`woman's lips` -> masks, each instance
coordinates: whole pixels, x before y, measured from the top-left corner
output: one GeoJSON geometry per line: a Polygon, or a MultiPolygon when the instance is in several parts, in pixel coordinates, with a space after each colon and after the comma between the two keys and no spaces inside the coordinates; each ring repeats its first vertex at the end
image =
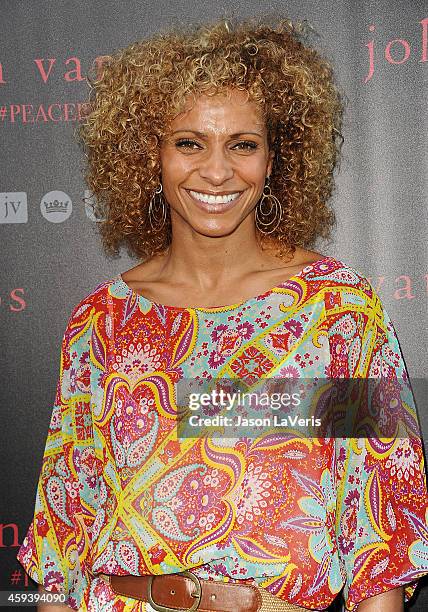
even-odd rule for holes
{"type": "MultiPolygon", "coordinates": [[[[239,196],[229,202],[225,203],[210,203],[204,202],[193,196],[187,188],[186,191],[194,203],[202,210],[206,212],[216,214],[225,212],[233,208],[236,204],[240,202],[242,195],[244,191],[240,192],[239,196]]],[[[196,191],[195,189],[191,191],[196,191]]]]}

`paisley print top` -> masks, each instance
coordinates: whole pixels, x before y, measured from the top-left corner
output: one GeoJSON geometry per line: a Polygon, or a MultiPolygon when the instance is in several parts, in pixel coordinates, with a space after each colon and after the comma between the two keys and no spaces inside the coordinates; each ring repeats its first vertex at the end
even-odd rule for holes
{"type": "MultiPolygon", "coordinates": [[[[384,393],[382,402],[404,401],[396,390],[411,388],[395,330],[375,291],[363,275],[334,257],[324,257],[269,291],[238,304],[208,308],[175,307],[158,304],[134,292],[119,275],[99,285],[73,308],[62,341],[59,379],[36,494],[34,516],[17,557],[32,579],[54,592],[65,592],[67,605],[76,610],[94,609],[93,574],[162,574],[191,569],[203,579],[255,581],[276,596],[309,609],[326,609],[342,589],[347,610],[355,610],[361,600],[404,584],[406,602],[414,592],[419,578],[428,572],[428,496],[421,436],[393,438],[286,438],[273,441],[262,437],[236,438],[232,447],[218,439],[177,437],[174,386],[180,378],[304,377],[375,378],[381,376],[400,383],[392,386],[394,397],[384,393]]],[[[109,592],[102,595],[106,610],[145,610],[144,604],[109,592]]]]}

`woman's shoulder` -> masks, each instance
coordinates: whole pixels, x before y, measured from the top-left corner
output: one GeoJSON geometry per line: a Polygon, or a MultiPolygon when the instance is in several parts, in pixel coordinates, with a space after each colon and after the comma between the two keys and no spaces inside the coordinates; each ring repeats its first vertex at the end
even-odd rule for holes
{"type": "Polygon", "coordinates": [[[369,292],[370,294],[374,293],[374,289],[371,283],[371,279],[358,267],[352,265],[337,257],[331,256],[327,256],[317,261],[305,268],[305,280],[315,282],[321,282],[324,289],[348,289],[369,292]]]}
{"type": "Polygon", "coordinates": [[[318,293],[320,301],[324,303],[325,323],[335,324],[334,329],[338,329],[336,323],[345,321],[350,322],[350,315],[355,320],[355,324],[365,324],[368,320],[376,322],[377,327],[381,328],[386,332],[391,320],[383,302],[377,291],[372,285],[370,277],[357,266],[352,265],[336,257],[327,257],[326,259],[315,264],[313,269],[309,271],[305,280],[310,288],[313,282],[312,293],[318,293]]]}
{"type": "Polygon", "coordinates": [[[114,294],[111,289],[115,284],[119,276],[116,275],[100,282],[94,286],[91,290],[83,294],[83,297],[70,309],[69,318],[69,323],[88,315],[90,313],[102,311],[108,312],[109,304],[113,303],[114,294]]]}

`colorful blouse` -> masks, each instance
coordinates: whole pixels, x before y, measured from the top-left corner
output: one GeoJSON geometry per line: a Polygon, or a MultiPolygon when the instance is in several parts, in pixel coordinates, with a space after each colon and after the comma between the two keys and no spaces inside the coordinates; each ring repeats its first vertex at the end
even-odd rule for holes
{"type": "Polygon", "coordinates": [[[382,402],[402,402],[409,413],[416,410],[394,327],[371,284],[360,273],[333,257],[325,257],[263,294],[234,305],[205,308],[176,307],[158,304],[133,291],[119,275],[99,285],[73,308],[62,341],[59,377],[35,500],[34,516],[17,556],[30,577],[50,591],[66,593],[66,604],[76,610],[149,610],[143,602],[115,594],[97,574],[163,574],[191,569],[202,579],[255,582],[278,597],[309,609],[326,609],[342,589],[346,608],[353,611],[363,599],[405,584],[405,601],[413,595],[419,578],[428,573],[428,495],[421,435],[396,438],[270,438],[266,435],[238,438],[231,445],[210,437],[182,438],[177,436],[175,386],[180,379],[303,377],[374,378],[383,376],[396,383],[382,397],[382,402]]]}

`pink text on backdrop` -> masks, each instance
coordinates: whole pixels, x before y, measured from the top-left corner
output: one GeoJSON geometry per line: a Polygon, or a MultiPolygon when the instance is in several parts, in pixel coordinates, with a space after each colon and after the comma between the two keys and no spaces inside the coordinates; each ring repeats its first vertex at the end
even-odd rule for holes
{"type": "MultiPolygon", "coordinates": [[[[406,62],[411,55],[411,45],[407,40],[398,38],[389,41],[385,46],[384,55],[386,61],[391,64],[402,64],[406,62]]],[[[426,62],[428,58],[428,17],[419,22],[421,25],[422,49],[420,62],[426,62]]],[[[365,45],[368,49],[369,55],[369,70],[364,80],[365,83],[372,79],[375,71],[375,41],[372,40],[365,45]]],[[[375,25],[371,24],[368,29],[371,33],[375,31],[375,25]]]]}
{"type": "Polygon", "coordinates": [[[12,523],[0,524],[0,548],[15,547],[19,546],[18,537],[19,539],[18,524],[10,522],[12,523]],[[5,534],[9,532],[12,536],[12,544],[5,544],[5,534]]]}
{"type": "MultiPolygon", "coordinates": [[[[65,67],[70,69],[65,71],[62,75],[63,80],[70,82],[78,82],[83,81],[87,78],[82,75],[82,65],[80,59],[77,57],[69,57],[64,62],[65,67]]],[[[55,72],[55,66],[57,62],[57,58],[36,58],[34,61],[36,68],[36,73],[41,77],[42,81],[46,84],[55,72]]],[[[111,57],[106,55],[102,55],[96,57],[93,63],[96,73],[96,78],[100,77],[102,73],[103,64],[111,57]]],[[[5,71],[2,63],[0,61],[0,85],[4,85],[8,82],[5,79],[5,71]]]]}

